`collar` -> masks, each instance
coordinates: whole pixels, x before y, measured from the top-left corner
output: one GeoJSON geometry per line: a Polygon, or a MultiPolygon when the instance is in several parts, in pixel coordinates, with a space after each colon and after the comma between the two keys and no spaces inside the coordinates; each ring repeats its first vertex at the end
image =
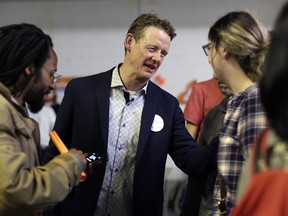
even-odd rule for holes
{"type": "Polygon", "coordinates": [[[2,96],[4,97],[18,109],[22,114],[23,115],[26,117],[28,117],[28,113],[25,107],[21,106],[12,95],[9,89],[1,82],[0,83],[0,94],[4,95],[2,96]]]}
{"type": "MultiPolygon", "coordinates": [[[[113,69],[112,75],[111,88],[121,88],[128,92],[128,91],[125,87],[120,76],[119,69],[121,65],[120,63],[118,66],[113,69]]],[[[144,96],[147,92],[147,88],[149,81],[148,81],[144,87],[137,92],[143,92],[144,96]]]]}

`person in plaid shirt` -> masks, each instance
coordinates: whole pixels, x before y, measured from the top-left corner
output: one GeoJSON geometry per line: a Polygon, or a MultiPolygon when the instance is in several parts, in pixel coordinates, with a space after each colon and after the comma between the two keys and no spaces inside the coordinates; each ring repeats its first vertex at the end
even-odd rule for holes
{"type": "Polygon", "coordinates": [[[269,43],[268,34],[267,30],[263,27],[259,21],[248,12],[242,11],[235,11],[227,14],[216,21],[209,31],[208,38],[208,44],[203,46],[204,51],[208,56],[208,60],[211,65],[218,80],[228,85],[231,89],[234,95],[228,102],[227,111],[224,120],[224,125],[219,136],[218,163],[219,174],[215,183],[214,194],[213,215],[229,215],[230,212],[235,202],[235,196],[238,180],[248,155],[249,151],[254,144],[254,141],[257,137],[268,125],[261,101],[257,82],[261,76],[261,69],[269,43]],[[219,178],[221,174],[224,178],[219,178]]]}

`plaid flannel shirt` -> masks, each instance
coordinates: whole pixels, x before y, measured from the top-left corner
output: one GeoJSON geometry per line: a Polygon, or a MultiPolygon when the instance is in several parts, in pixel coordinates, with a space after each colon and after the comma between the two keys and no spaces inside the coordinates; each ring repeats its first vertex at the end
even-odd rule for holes
{"type": "MultiPolygon", "coordinates": [[[[224,120],[224,127],[223,127],[219,137],[218,162],[218,168],[225,180],[227,193],[226,200],[226,207],[229,214],[235,202],[235,198],[238,180],[242,172],[242,168],[246,161],[251,147],[255,144],[255,140],[260,133],[269,126],[266,117],[260,98],[260,94],[258,84],[255,84],[231,98],[228,103],[227,110],[224,120]]],[[[215,184],[214,192],[213,213],[217,215],[219,214],[217,204],[220,199],[220,182],[217,177],[215,184]]]]}

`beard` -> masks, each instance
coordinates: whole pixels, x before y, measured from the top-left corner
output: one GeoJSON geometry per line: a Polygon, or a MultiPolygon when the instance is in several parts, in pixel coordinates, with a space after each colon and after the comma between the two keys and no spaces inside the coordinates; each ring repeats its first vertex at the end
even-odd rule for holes
{"type": "Polygon", "coordinates": [[[38,113],[43,107],[45,103],[44,99],[45,95],[49,94],[51,90],[43,87],[42,88],[38,88],[30,91],[24,99],[28,106],[28,109],[33,113],[38,113]]]}

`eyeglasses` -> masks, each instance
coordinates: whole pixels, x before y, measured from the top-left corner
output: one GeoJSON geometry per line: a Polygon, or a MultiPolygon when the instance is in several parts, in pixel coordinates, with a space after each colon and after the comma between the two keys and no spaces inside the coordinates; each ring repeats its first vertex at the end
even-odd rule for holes
{"type": "Polygon", "coordinates": [[[51,80],[53,80],[53,83],[57,82],[61,77],[61,75],[57,73],[55,73],[51,76],[51,80]]]}
{"type": "Polygon", "coordinates": [[[202,46],[204,52],[207,57],[209,54],[209,52],[211,48],[212,43],[208,43],[208,44],[202,46]]]}
{"type": "Polygon", "coordinates": [[[55,72],[55,73],[52,72],[54,71],[47,68],[44,66],[43,67],[46,71],[50,73],[51,79],[51,80],[53,83],[58,82],[56,81],[60,79],[58,78],[61,78],[61,75],[55,72]]]}

